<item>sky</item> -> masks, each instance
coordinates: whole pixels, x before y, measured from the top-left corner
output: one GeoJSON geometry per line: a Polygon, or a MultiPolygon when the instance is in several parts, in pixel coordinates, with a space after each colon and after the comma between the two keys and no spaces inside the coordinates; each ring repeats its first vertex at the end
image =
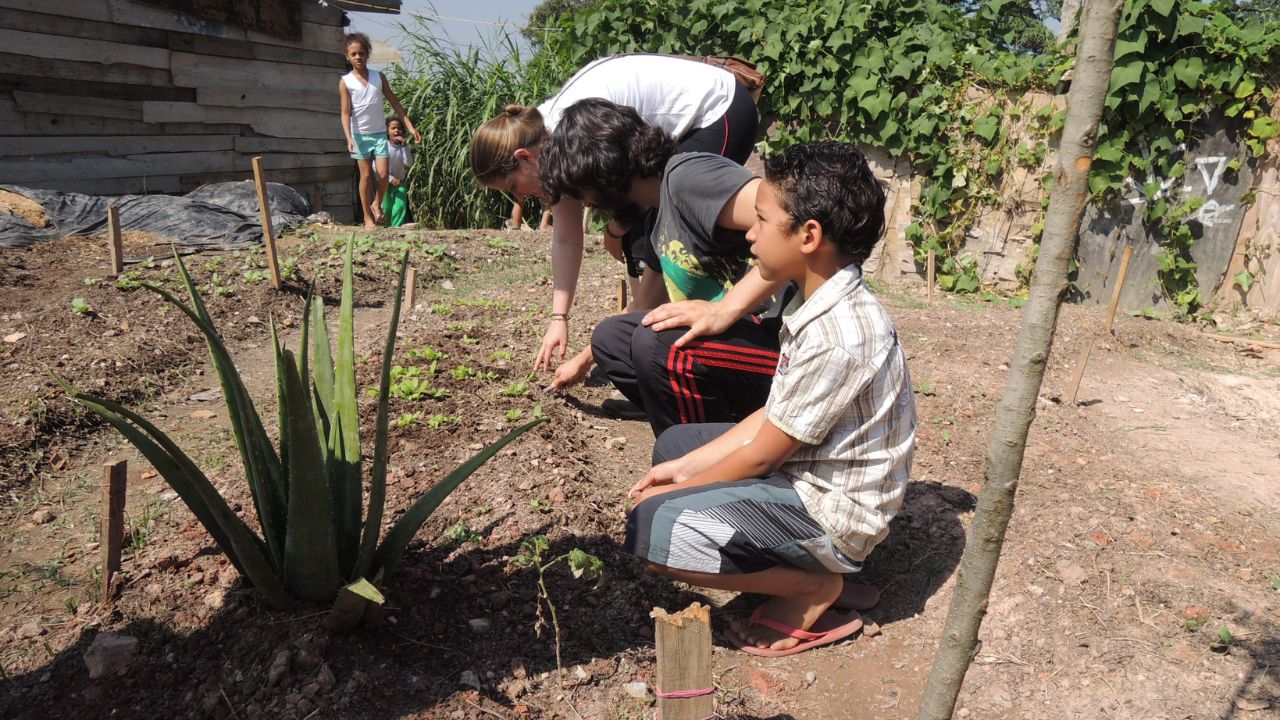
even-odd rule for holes
{"type": "Polygon", "coordinates": [[[399,24],[414,26],[413,14],[454,18],[433,21],[445,38],[459,45],[480,45],[502,27],[516,34],[540,0],[402,0],[400,15],[353,12],[349,13],[353,29],[369,34],[373,38],[401,48],[399,24]]]}

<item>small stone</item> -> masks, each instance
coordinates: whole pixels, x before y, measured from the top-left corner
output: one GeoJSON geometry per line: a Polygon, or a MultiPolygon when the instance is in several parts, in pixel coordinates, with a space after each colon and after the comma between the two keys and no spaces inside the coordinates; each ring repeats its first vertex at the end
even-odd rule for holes
{"type": "Polygon", "coordinates": [[[446,290],[452,290],[455,288],[454,283],[450,280],[445,279],[441,284],[442,288],[446,290]]]}
{"type": "Polygon", "coordinates": [[[225,596],[225,591],[220,589],[208,593],[204,598],[203,601],[206,606],[215,609],[220,608],[224,604],[225,596]]]}
{"type": "Polygon", "coordinates": [[[459,683],[461,686],[473,688],[477,690],[481,689],[481,682],[478,675],[474,671],[466,670],[460,674],[459,683]]]}
{"type": "Polygon", "coordinates": [[[211,401],[220,399],[222,396],[222,392],[221,388],[211,388],[191,395],[188,399],[194,401],[211,401]]]}
{"type": "Polygon", "coordinates": [[[268,670],[267,677],[267,688],[273,688],[277,686],[288,671],[290,666],[290,653],[288,648],[282,648],[276,653],[268,670]]]}
{"type": "Polygon", "coordinates": [[[1266,709],[1270,707],[1270,702],[1262,700],[1248,698],[1238,697],[1232,700],[1236,708],[1242,711],[1247,712],[1257,711],[1266,709]]]}
{"type": "Polygon", "coordinates": [[[647,684],[643,682],[629,682],[622,685],[623,691],[630,697],[637,699],[643,700],[647,698],[648,694],[647,684]]]}
{"type": "Polygon", "coordinates": [[[27,336],[27,334],[23,332],[15,332],[4,337],[4,341],[7,343],[16,343],[18,342],[27,336]]]}
{"type": "Polygon", "coordinates": [[[864,637],[869,638],[875,637],[881,634],[882,630],[878,623],[872,622],[868,622],[864,624],[862,631],[864,637]]]}
{"type": "Polygon", "coordinates": [[[322,658],[314,652],[308,649],[300,649],[295,658],[295,662],[300,669],[306,670],[310,670],[316,667],[322,662],[322,658]]]}
{"type": "Polygon", "coordinates": [[[811,686],[816,683],[817,677],[817,673],[813,671],[810,671],[806,673],[804,678],[806,685],[811,686]]]}
{"type": "Polygon", "coordinates": [[[136,637],[112,633],[100,633],[95,638],[92,644],[84,654],[83,659],[89,670],[89,679],[96,679],[122,671],[128,668],[136,659],[139,641],[136,637]]]}
{"type": "Polygon", "coordinates": [[[160,493],[158,497],[162,500],[167,501],[171,501],[175,500],[179,497],[177,492],[172,490],[167,490],[160,493]]]}
{"type": "Polygon", "coordinates": [[[576,682],[576,684],[582,684],[588,682],[591,678],[591,673],[581,665],[577,665],[572,672],[572,675],[576,682]]]}
{"type": "Polygon", "coordinates": [[[246,318],[246,323],[251,324],[261,324],[262,321],[255,315],[251,315],[246,318]]]}
{"type": "Polygon", "coordinates": [[[37,637],[46,633],[45,629],[41,627],[37,620],[33,620],[19,628],[18,633],[19,638],[25,639],[37,637]]]}
{"type": "Polygon", "coordinates": [[[967,708],[963,708],[958,711],[957,716],[960,718],[966,718],[971,715],[971,711],[967,708]]]}
{"type": "Polygon", "coordinates": [[[479,635],[487,633],[491,628],[491,621],[487,618],[476,618],[468,621],[468,623],[472,632],[479,635]]]}
{"type": "Polygon", "coordinates": [[[33,513],[30,520],[35,524],[40,525],[46,524],[54,520],[56,516],[53,512],[47,509],[40,509],[33,513]]]}
{"type": "Polygon", "coordinates": [[[313,698],[319,694],[319,684],[314,681],[303,686],[302,693],[306,698],[313,698]]]}
{"type": "Polygon", "coordinates": [[[605,440],[604,449],[607,450],[620,449],[625,446],[627,441],[626,437],[619,436],[605,440]]]}
{"type": "Polygon", "coordinates": [[[198,410],[191,413],[190,417],[194,419],[211,419],[217,416],[216,412],[205,410],[198,410]]]}

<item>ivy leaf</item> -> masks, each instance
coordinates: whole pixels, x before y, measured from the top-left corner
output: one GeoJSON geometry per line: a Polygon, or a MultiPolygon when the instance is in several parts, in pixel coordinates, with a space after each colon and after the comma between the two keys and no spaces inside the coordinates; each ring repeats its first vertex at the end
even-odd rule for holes
{"type": "Polygon", "coordinates": [[[1164,17],[1168,17],[1172,11],[1175,4],[1175,0],[1151,0],[1150,7],[1157,13],[1164,17]]]}
{"type": "Polygon", "coordinates": [[[1247,270],[1241,270],[1240,272],[1233,276],[1234,283],[1240,287],[1243,292],[1248,293],[1254,281],[1254,275],[1247,270]]]}
{"type": "Polygon", "coordinates": [[[1245,76],[1240,81],[1235,90],[1234,96],[1238,99],[1246,98],[1254,92],[1256,88],[1256,83],[1253,77],[1249,76],[1245,76]]]}
{"type": "Polygon", "coordinates": [[[1139,32],[1136,38],[1123,38],[1117,40],[1115,50],[1115,61],[1132,54],[1141,54],[1145,50],[1147,41],[1147,32],[1139,32]]]}
{"type": "Polygon", "coordinates": [[[1130,84],[1138,82],[1142,77],[1146,64],[1142,59],[1135,59],[1123,64],[1117,64],[1113,70],[1111,78],[1110,94],[1116,97],[1116,91],[1130,84]]]}
{"type": "Polygon", "coordinates": [[[1191,89],[1198,88],[1200,79],[1204,71],[1204,61],[1199,57],[1184,57],[1177,60],[1173,66],[1173,71],[1174,75],[1177,80],[1191,89]]]}
{"type": "Polygon", "coordinates": [[[1278,123],[1267,116],[1259,116],[1251,123],[1249,131],[1251,135],[1261,141],[1265,141],[1280,135],[1280,123],[1278,123]]]}
{"type": "Polygon", "coordinates": [[[974,128],[974,132],[989,143],[993,141],[999,130],[999,118],[993,115],[987,115],[976,122],[974,128]]]}

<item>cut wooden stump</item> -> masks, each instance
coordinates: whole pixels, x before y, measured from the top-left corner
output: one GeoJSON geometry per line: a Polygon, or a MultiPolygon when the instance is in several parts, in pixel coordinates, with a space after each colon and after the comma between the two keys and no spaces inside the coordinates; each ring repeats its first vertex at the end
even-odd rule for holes
{"type": "Polygon", "coordinates": [[[101,488],[103,501],[100,544],[103,552],[102,577],[102,601],[109,604],[114,598],[112,583],[114,574],[120,570],[124,528],[123,519],[126,495],[127,461],[122,460],[104,465],[104,475],[101,488]]]}
{"type": "Polygon", "coordinates": [[[411,311],[414,307],[416,302],[417,272],[415,267],[411,266],[407,268],[405,293],[402,311],[406,312],[411,311]]]}
{"type": "Polygon", "coordinates": [[[655,619],[655,636],[657,659],[655,690],[658,716],[665,720],[701,720],[713,716],[715,687],[711,663],[711,634],[709,620],[709,607],[695,602],[686,609],[671,615],[661,608],[653,608],[650,616],[655,619]]]}

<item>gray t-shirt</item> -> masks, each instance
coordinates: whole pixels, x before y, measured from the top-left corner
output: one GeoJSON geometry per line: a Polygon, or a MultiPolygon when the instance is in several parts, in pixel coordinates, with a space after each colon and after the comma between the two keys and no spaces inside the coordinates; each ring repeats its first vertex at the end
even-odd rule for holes
{"type": "Polygon", "coordinates": [[[754,177],[751,172],[729,159],[711,153],[687,153],[674,156],[667,163],[661,186],[659,209],[649,235],[647,262],[650,267],[661,270],[670,300],[718,300],[751,269],[751,257],[744,232],[718,227],[716,221],[727,202],[754,177]]]}

